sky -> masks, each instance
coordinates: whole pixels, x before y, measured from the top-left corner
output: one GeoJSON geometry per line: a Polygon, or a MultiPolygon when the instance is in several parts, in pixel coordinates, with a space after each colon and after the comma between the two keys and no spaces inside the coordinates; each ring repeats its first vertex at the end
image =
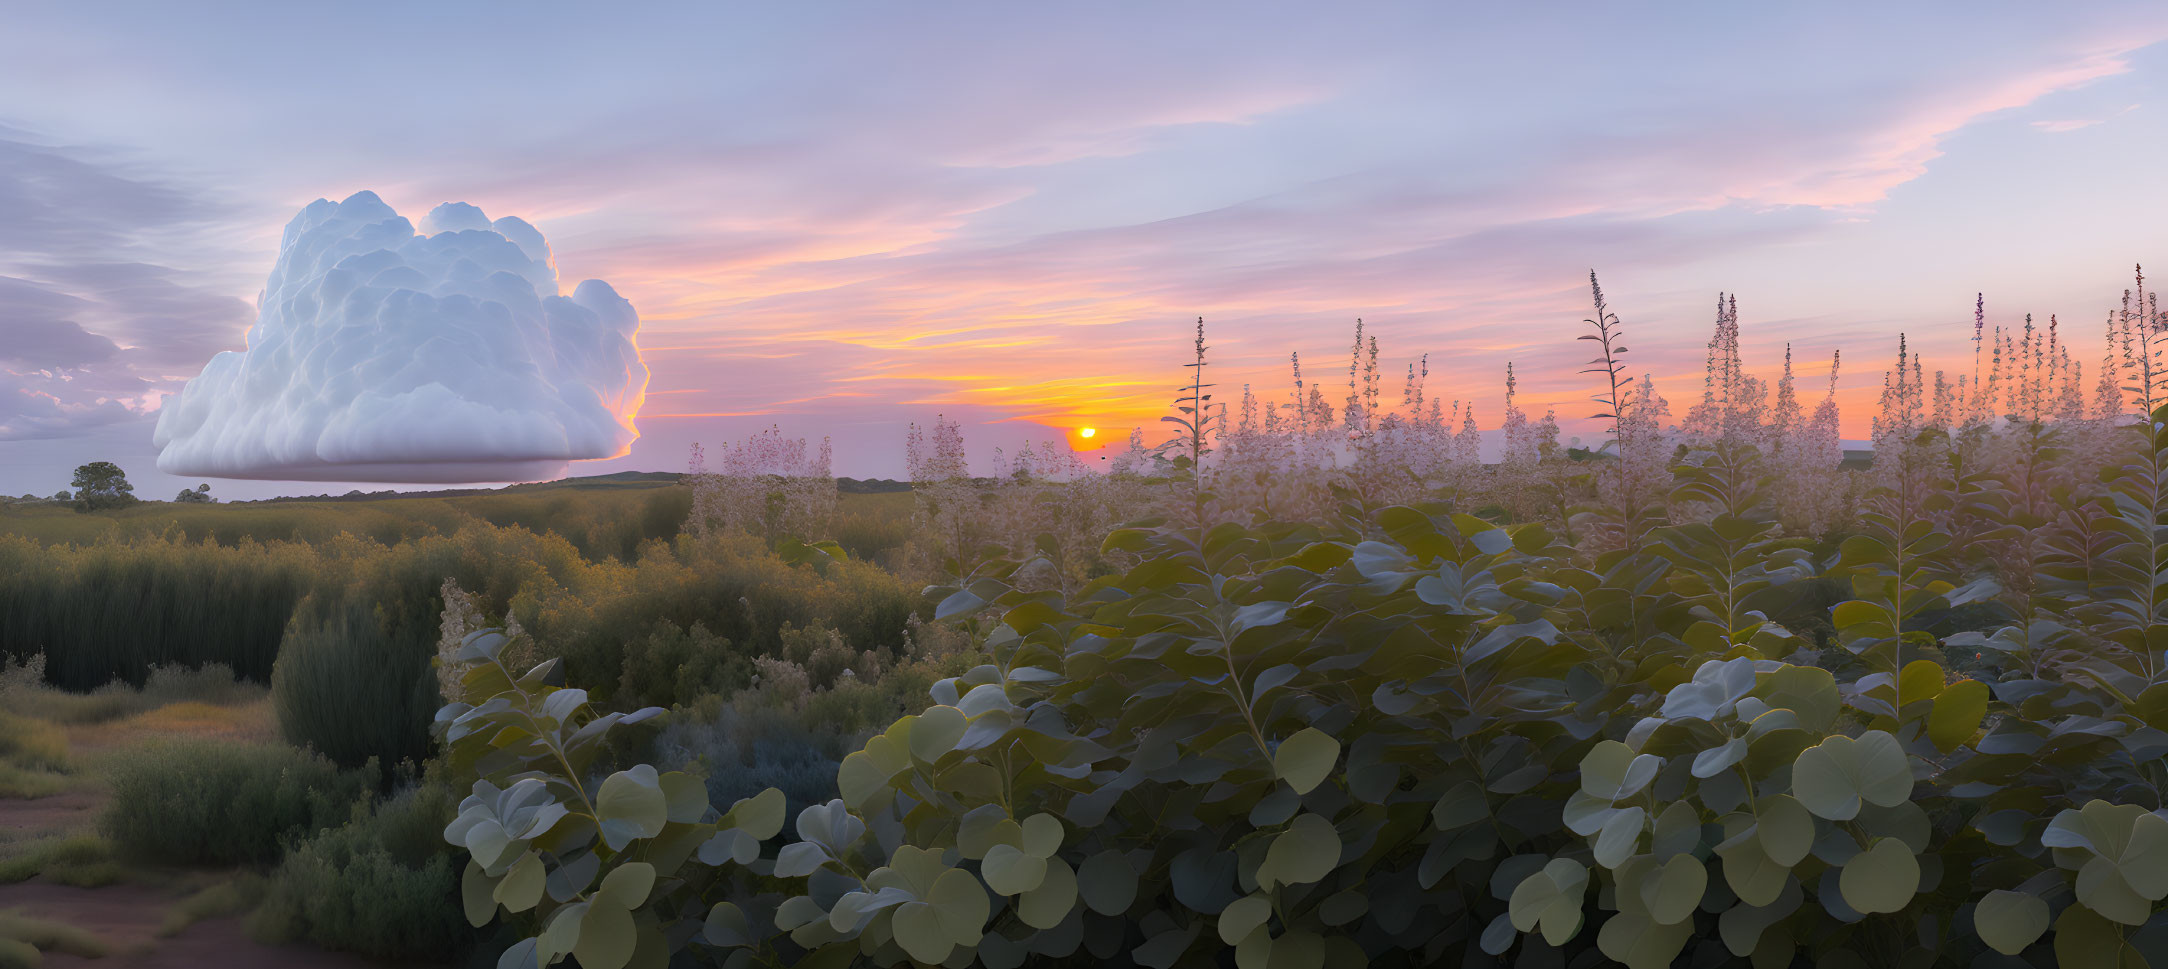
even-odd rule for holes
{"type": "MultiPolygon", "coordinates": [[[[1483,5],[1425,4],[708,4],[608,10],[590,5],[37,5],[13,11],[0,40],[0,493],[52,493],[85,460],[115,460],[151,498],[194,484],[156,471],[156,413],[218,351],[243,349],[286,222],[311,201],[369,190],[411,218],[449,200],[524,219],[547,236],[564,286],[599,277],[638,309],[640,357],[650,375],[629,454],[572,471],[682,470],[690,443],[741,440],[763,427],[834,442],[838,475],[900,476],[906,423],[959,419],[977,462],[1028,439],[1118,442],[1135,426],[1155,436],[1202,315],[1221,392],[1285,398],[1291,350],[1328,389],[1343,383],[1354,319],[1377,337],[1388,376],[1428,353],[1430,394],[1472,402],[1483,426],[1497,427],[1509,361],[1528,408],[1557,407],[1569,435],[1589,434],[1581,330],[1590,269],[1600,272],[1635,359],[1679,410],[1697,394],[1716,293],[1737,293],[1748,366],[1771,374],[1790,343],[1811,388],[1840,347],[1846,436],[1862,438],[1900,331],[1937,367],[1968,368],[1973,296],[1984,291],[1990,324],[2058,314],[2090,374],[2099,363],[2101,323],[2142,260],[2162,259],[2160,158],[2168,147],[2168,8],[2145,4],[1483,5]]],[[[213,481],[213,495],[244,497],[345,490],[327,482],[213,481]]]]}

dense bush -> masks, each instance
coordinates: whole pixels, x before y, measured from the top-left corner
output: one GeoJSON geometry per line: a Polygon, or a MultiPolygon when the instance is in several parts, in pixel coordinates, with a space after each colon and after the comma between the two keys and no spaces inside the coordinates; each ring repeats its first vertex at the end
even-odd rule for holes
{"type": "Polygon", "coordinates": [[[343,771],[321,756],[279,745],[178,740],[157,743],[118,755],[110,773],[111,799],[99,826],[125,855],[148,862],[190,865],[269,864],[279,859],[283,843],[290,837],[347,820],[355,804],[375,794],[380,776],[373,762],[356,771],[343,771]]]}
{"type": "Polygon", "coordinates": [[[161,538],[52,548],[19,538],[0,536],[0,653],[20,660],[41,652],[47,656],[46,676],[57,686],[84,692],[117,680],[140,685],[155,664],[192,667],[221,663],[243,677],[267,682],[293,607],[313,584],[324,580],[325,554],[287,544],[226,546],[161,538]]]}
{"type": "Polygon", "coordinates": [[[374,759],[398,764],[427,756],[426,716],[439,699],[429,665],[434,646],[415,634],[400,636],[396,616],[357,597],[340,597],[326,606],[311,598],[296,616],[274,672],[272,695],[281,733],[288,742],[312,749],[349,768],[374,759]]]}
{"type": "Polygon", "coordinates": [[[442,962],[472,946],[476,934],[458,915],[457,859],[446,850],[440,833],[455,814],[455,798],[442,786],[426,784],[405,789],[372,808],[357,806],[348,823],[323,830],[294,844],[272,876],[265,901],[251,918],[252,933],[270,943],[303,940],[325,948],[356,952],[378,959],[442,962]]]}

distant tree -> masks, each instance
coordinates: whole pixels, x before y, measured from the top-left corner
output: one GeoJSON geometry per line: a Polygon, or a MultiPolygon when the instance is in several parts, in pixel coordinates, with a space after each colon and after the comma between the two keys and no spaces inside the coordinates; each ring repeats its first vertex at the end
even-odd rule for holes
{"type": "Polygon", "coordinates": [[[22,501],[34,501],[39,500],[36,495],[25,493],[21,498],[22,501]]]}
{"type": "Polygon", "coordinates": [[[210,486],[206,483],[198,485],[195,489],[182,489],[173,501],[180,503],[210,503],[216,501],[208,495],[210,486]]]}
{"type": "Polygon", "coordinates": [[[70,492],[66,490],[62,490],[57,492],[53,495],[52,500],[62,502],[66,502],[72,500],[72,496],[70,492]]]}
{"type": "Polygon", "coordinates": [[[134,486],[126,479],[123,470],[113,463],[100,461],[77,467],[71,483],[76,490],[76,510],[83,512],[127,506],[140,500],[133,495],[134,486]]]}

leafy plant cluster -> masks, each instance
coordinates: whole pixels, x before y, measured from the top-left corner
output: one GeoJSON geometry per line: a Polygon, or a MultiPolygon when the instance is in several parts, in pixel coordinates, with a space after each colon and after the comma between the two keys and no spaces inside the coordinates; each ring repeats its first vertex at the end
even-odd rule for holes
{"type": "Polygon", "coordinates": [[[1577,520],[1612,523],[1614,543],[1568,542],[1558,520],[1502,521],[1446,500],[1372,506],[1353,488],[1327,516],[1214,521],[1197,498],[1211,480],[1192,471],[1168,481],[1170,516],[1108,535],[1103,561],[1129,564],[1074,587],[1040,581],[1043,548],[986,559],[936,589],[938,618],[963,624],[990,661],[931,685],[932,704],[872,736],[837,765],[835,800],[802,807],[787,839],[780,791],[713,803],[694,774],[594,765],[605,735],[662,712],[603,713],[550,662],[523,674],[501,662],[502,636],[476,632],[461,651],[467,700],[439,711],[438,734],[475,787],[445,837],[468,850],[467,916],[478,925],[502,916],[527,936],[499,965],[652,966],[688,949],[733,965],[1090,965],[1288,967],[1461,964],[1674,966],[2168,965],[2168,822],[2161,799],[2167,718],[2168,407],[2139,423],[2001,419],[1987,427],[1906,417],[1921,384],[1912,361],[1899,365],[1855,526],[1826,543],[1785,531],[1775,459],[1753,435],[1713,433],[1681,450],[1650,511],[1584,504],[1577,520]],[[2082,450],[2101,475],[2046,472],[2082,450]]]}

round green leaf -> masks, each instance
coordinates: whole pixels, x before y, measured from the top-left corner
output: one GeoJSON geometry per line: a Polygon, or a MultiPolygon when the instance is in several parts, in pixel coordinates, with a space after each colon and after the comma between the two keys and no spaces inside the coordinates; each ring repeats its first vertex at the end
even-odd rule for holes
{"type": "Polygon", "coordinates": [[[961,869],[949,869],[938,877],[925,900],[935,907],[941,923],[951,939],[959,946],[976,946],[983,936],[984,925],[991,912],[991,903],[979,880],[961,869]]]}
{"type": "Polygon", "coordinates": [[[2132,822],[2129,838],[2115,863],[2125,880],[2143,897],[2153,902],[2168,896],[2168,820],[2148,811],[2135,817],[2132,822]]]}
{"type": "Polygon", "coordinates": [[[1647,754],[1635,755],[1631,747],[1617,741],[1608,740],[1597,743],[1584,757],[1580,766],[1583,791],[1591,796],[1609,802],[1632,796],[1653,780],[1662,763],[1661,758],[1647,754]]]}
{"type": "Polygon", "coordinates": [[[1253,931],[1265,924],[1272,914],[1269,897],[1261,894],[1252,894],[1232,902],[1220,913],[1217,923],[1218,935],[1224,943],[1231,945],[1239,943],[1253,931]]]}
{"type": "Polygon", "coordinates": [[[1801,752],[1794,763],[1793,794],[1815,815],[1831,820],[1850,820],[1858,815],[1862,801],[1889,808],[1910,799],[1913,783],[1910,762],[1893,736],[1884,731],[1871,730],[1856,739],[1834,735],[1801,752]]]}
{"type": "Polygon", "coordinates": [[[553,953],[573,953],[581,935],[585,914],[591,906],[586,902],[576,902],[562,906],[550,914],[549,920],[538,947],[553,953]]]}
{"type": "Polygon", "coordinates": [[[725,901],[716,903],[703,924],[703,937],[711,944],[728,947],[755,946],[756,942],[749,921],[744,912],[735,904],[725,901]]]}
{"type": "Polygon", "coordinates": [[[2113,862],[2097,856],[2086,861],[2080,869],[2074,886],[2077,897],[2087,907],[2106,918],[2127,925],[2143,925],[2151,915],[2151,904],[2131,886],[2113,862]]]}
{"type": "Polygon", "coordinates": [[[1949,752],[1976,735],[1988,708],[1989,688],[1978,680],[1966,679],[1949,685],[1935,698],[1928,720],[1928,736],[1941,751],[1949,752]]]}
{"type": "Polygon", "coordinates": [[[668,819],[668,804],[655,769],[647,764],[613,774],[604,781],[595,802],[603,837],[612,850],[621,850],[633,838],[650,838],[660,834],[668,819]]]}
{"type": "MultiPolygon", "coordinates": [[[[1568,829],[1577,835],[1585,837],[1595,834],[1618,810],[1610,799],[1593,796],[1582,790],[1575,790],[1569,794],[1562,810],[1562,819],[1568,829]]],[[[1484,814],[1474,820],[1488,816],[1487,806],[1484,814]]]]}
{"type": "Polygon", "coordinates": [[[1338,759],[1341,745],[1333,736],[1309,726],[1282,741],[1274,754],[1273,761],[1276,775],[1287,782],[1298,794],[1307,794],[1326,778],[1338,759]]]}
{"type": "Polygon", "coordinates": [[[1727,884],[1743,903],[1756,906],[1765,906],[1775,901],[1792,878],[1791,868],[1772,860],[1757,840],[1746,840],[1722,852],[1723,870],[1727,884]]]}
{"type": "Polygon", "coordinates": [[[889,779],[894,776],[894,772],[882,769],[868,753],[861,749],[847,755],[838,768],[837,780],[839,793],[846,806],[854,810],[863,808],[886,790],[889,779]]]}
{"type": "Polygon", "coordinates": [[[767,788],[752,797],[739,800],[732,807],[730,813],[736,828],[757,840],[764,841],[774,837],[781,831],[785,819],[786,798],[779,789],[767,788]]]}
{"type": "Polygon", "coordinates": [[[648,862],[628,862],[617,867],[605,875],[595,895],[595,902],[627,910],[637,908],[644,904],[656,880],[656,870],[648,862]]]}
{"type": "Polygon", "coordinates": [[[505,906],[511,912],[524,912],[538,904],[546,883],[546,872],[539,853],[528,851],[514,864],[498,884],[493,895],[494,901],[505,906]]]}
{"type": "Polygon", "coordinates": [[[1675,925],[1663,925],[1637,913],[1619,912],[1605,922],[1598,934],[1598,948],[1605,955],[1631,969],[1668,969],[1692,934],[1692,923],[1688,920],[1675,925]]]}
{"type": "Polygon", "coordinates": [[[1997,951],[2006,955],[2016,956],[2038,939],[2050,926],[2050,911],[2045,901],[2033,895],[2014,891],[1996,890],[1979,900],[1974,913],[1975,927],[1981,939],[1997,951]]]}
{"type": "Polygon", "coordinates": [[[1016,896],[1039,887],[1048,873],[1050,863],[1048,859],[1032,856],[1010,844],[998,844],[988,851],[981,865],[981,872],[988,886],[1001,895],[1016,896]]]}
{"type": "Polygon", "coordinates": [[[2053,947],[2057,964],[2064,967],[2099,967],[2103,969],[2144,969],[2148,964],[2141,953],[2123,940],[2123,929],[2082,904],[2067,905],[2055,921],[2053,947]]]}
{"type": "Polygon", "coordinates": [[[1743,739],[1733,738],[1722,745],[1703,751],[1695,757],[1690,771],[1695,778],[1707,778],[1726,770],[1745,758],[1749,748],[1743,739]]]}
{"type": "Polygon", "coordinates": [[[1863,915],[1901,911],[1917,893],[1921,872],[1918,862],[1909,847],[1896,838],[1881,838],[1844,864],[1839,880],[1839,886],[1844,902],[1863,915]]]}
{"type": "Polygon", "coordinates": [[[938,964],[946,960],[956,943],[943,925],[935,906],[926,902],[913,901],[901,904],[896,908],[890,924],[895,940],[914,961],[927,964],[938,964]]]}
{"type": "Polygon", "coordinates": [[[1699,859],[1690,854],[1680,854],[1672,857],[1654,877],[1646,879],[1641,888],[1642,899],[1651,918],[1658,923],[1668,925],[1678,923],[1690,918],[1701,902],[1708,883],[1706,868],[1699,859]]]}
{"type": "Polygon", "coordinates": [[[1077,883],[1075,874],[1065,862],[1057,857],[1042,861],[1045,866],[1044,876],[1037,886],[1019,896],[1017,903],[1018,917],[1028,925],[1040,929],[1052,929],[1066,919],[1077,899],[1077,883]]]}
{"type": "Polygon", "coordinates": [[[1939,695],[1945,687],[1945,675],[1941,666],[1932,660],[1918,659],[1905,664],[1899,674],[1898,686],[1900,700],[1906,704],[1930,699],[1939,695]]]}
{"type": "Polygon", "coordinates": [[[1777,864],[1788,868],[1799,863],[1811,850],[1815,834],[1814,820],[1807,810],[1795,797],[1778,793],[1756,801],[1756,836],[1768,857],[1777,864]]]}
{"type": "Polygon", "coordinates": [[[1771,707],[1789,709],[1797,715],[1806,729],[1820,733],[1827,730],[1839,712],[1841,700],[1830,672],[1819,667],[1787,665],[1767,675],[1761,684],[1763,698],[1771,707]]]}
{"type": "Polygon", "coordinates": [[[471,926],[479,928],[488,925],[496,916],[495,890],[498,879],[490,878],[477,862],[470,858],[466,866],[462,879],[462,897],[464,913],[471,926]]]}
{"type": "Polygon", "coordinates": [[[953,706],[937,705],[927,710],[912,721],[909,736],[909,745],[912,755],[920,761],[932,763],[953,750],[968,728],[967,718],[961,710],[953,706]]]}
{"type": "Polygon", "coordinates": [[[628,910],[608,905],[590,905],[580,918],[578,939],[571,949],[584,969],[622,969],[630,960],[638,942],[632,916],[628,910]]]}
{"type": "Polygon", "coordinates": [[[1086,905],[1095,912],[1110,916],[1124,914],[1134,900],[1138,885],[1137,875],[1125,855],[1115,849],[1106,849],[1085,860],[1078,871],[1079,891],[1086,905]]]}
{"type": "Polygon", "coordinates": [[[682,772],[670,772],[659,776],[659,784],[664,794],[667,821],[687,824],[701,822],[710,806],[705,785],[701,778],[682,772]]]}
{"type": "Polygon", "coordinates": [[[1064,829],[1059,819],[1050,814],[1040,813],[1025,819],[1020,828],[1021,846],[1025,853],[1040,858],[1051,858],[1058,852],[1065,834],[1064,829]]]}
{"type": "Polygon", "coordinates": [[[1330,821],[1315,813],[1305,813],[1296,817],[1285,830],[1273,839],[1258,877],[1261,885],[1267,880],[1263,870],[1269,870],[1274,884],[1304,884],[1318,882],[1325,878],[1339,862],[1342,846],[1338,833],[1330,821]]]}
{"type": "Polygon", "coordinates": [[[1619,810],[1608,819],[1600,830],[1593,846],[1593,856],[1597,863],[1608,869],[1615,869],[1635,853],[1647,824],[1646,810],[1638,805],[1619,810]]]}

